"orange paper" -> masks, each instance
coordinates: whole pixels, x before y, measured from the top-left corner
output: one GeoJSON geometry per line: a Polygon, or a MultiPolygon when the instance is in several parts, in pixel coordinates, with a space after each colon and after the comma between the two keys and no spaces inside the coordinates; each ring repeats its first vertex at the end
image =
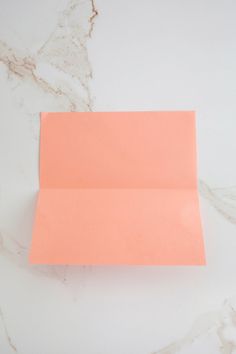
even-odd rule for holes
{"type": "Polygon", "coordinates": [[[40,184],[30,257],[31,263],[56,264],[90,264],[171,265],[188,265],[205,264],[204,248],[200,218],[197,188],[195,123],[194,112],[84,112],[82,113],[42,113],[41,118],[40,170],[40,184]]]}

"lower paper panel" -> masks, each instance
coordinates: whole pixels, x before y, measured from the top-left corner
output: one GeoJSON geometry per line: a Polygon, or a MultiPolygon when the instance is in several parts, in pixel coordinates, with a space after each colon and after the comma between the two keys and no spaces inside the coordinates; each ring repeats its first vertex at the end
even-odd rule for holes
{"type": "Polygon", "coordinates": [[[191,189],[183,189],[179,190],[171,189],[43,189],[39,191],[30,258],[30,262],[40,264],[73,264],[90,265],[94,264],[155,265],[200,265],[205,264],[205,259],[197,190],[191,189]]]}

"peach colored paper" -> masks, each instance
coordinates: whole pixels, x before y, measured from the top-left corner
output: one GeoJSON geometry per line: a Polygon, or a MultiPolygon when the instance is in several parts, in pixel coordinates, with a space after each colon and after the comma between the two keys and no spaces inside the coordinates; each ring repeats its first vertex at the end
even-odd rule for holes
{"type": "Polygon", "coordinates": [[[109,264],[144,265],[200,265],[205,264],[204,248],[200,218],[197,188],[195,122],[194,112],[88,112],[84,113],[41,113],[40,166],[40,184],[30,257],[30,263],[53,264],[109,264]]]}

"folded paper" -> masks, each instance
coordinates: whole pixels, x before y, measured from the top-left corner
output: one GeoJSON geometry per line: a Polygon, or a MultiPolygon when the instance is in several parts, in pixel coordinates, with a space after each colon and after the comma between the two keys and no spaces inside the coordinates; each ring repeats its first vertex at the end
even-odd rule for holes
{"type": "Polygon", "coordinates": [[[30,263],[53,264],[90,264],[171,265],[200,265],[205,264],[204,248],[200,217],[197,187],[195,117],[194,112],[83,112],[78,113],[41,113],[40,161],[40,183],[30,256],[30,263]]]}

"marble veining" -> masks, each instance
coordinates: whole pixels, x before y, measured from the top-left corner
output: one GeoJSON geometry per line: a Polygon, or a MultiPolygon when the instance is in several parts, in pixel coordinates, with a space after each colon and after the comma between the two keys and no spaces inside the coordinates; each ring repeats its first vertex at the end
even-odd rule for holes
{"type": "Polygon", "coordinates": [[[230,222],[234,224],[236,224],[236,187],[234,186],[230,187],[212,188],[205,182],[201,180],[200,182],[199,180],[199,191],[201,196],[209,201],[212,206],[225,218],[230,222]]]}
{"type": "Polygon", "coordinates": [[[10,348],[13,352],[18,353],[18,351],[11,338],[10,334],[9,334],[5,319],[4,315],[0,306],[0,317],[2,324],[5,334],[6,338],[10,348]]]}
{"type": "Polygon", "coordinates": [[[73,111],[86,111],[92,109],[92,100],[89,89],[89,81],[92,76],[92,72],[88,58],[86,43],[92,34],[95,18],[98,14],[93,1],[71,0],[61,14],[54,30],[48,37],[45,43],[38,48],[37,52],[33,54],[24,50],[18,50],[9,46],[6,42],[0,40],[0,62],[6,66],[10,75],[16,76],[18,91],[20,82],[24,81],[31,85],[35,86],[39,89],[63,102],[63,106],[64,110],[73,111]]]}
{"type": "Polygon", "coordinates": [[[186,335],[186,336],[157,351],[156,351],[151,354],[186,354],[190,352],[199,353],[205,353],[206,340],[210,345],[207,353],[222,354],[231,354],[235,353],[236,347],[236,307],[235,298],[226,300],[219,311],[212,312],[204,314],[197,319],[190,330],[186,335]]]}

